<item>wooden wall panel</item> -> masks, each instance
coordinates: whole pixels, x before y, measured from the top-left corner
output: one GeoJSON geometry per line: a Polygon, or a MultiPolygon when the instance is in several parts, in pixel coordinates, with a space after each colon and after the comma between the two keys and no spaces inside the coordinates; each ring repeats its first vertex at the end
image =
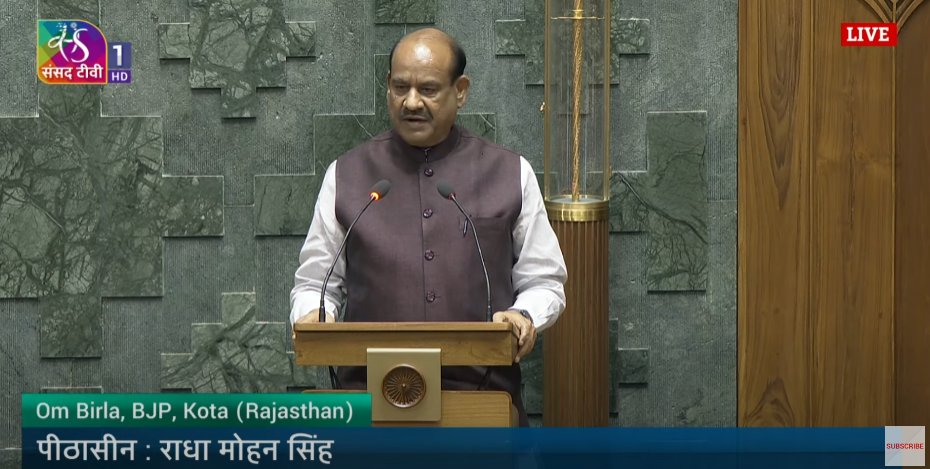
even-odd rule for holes
{"type": "Polygon", "coordinates": [[[810,326],[808,276],[810,232],[810,169],[809,136],[811,0],[765,1],[741,1],[739,8],[739,105],[738,298],[738,424],[742,426],[810,426],[810,326]]]}
{"type": "Polygon", "coordinates": [[[822,426],[920,424],[930,421],[930,374],[925,371],[930,350],[930,134],[926,123],[930,106],[930,60],[925,39],[930,36],[930,8],[921,0],[898,2],[872,0],[814,1],[740,0],[739,51],[739,126],[738,417],[739,425],[805,425],[822,426]],[[897,21],[901,30],[897,47],[840,47],[840,22],[897,21]]]}
{"type": "Polygon", "coordinates": [[[840,47],[839,26],[841,22],[877,21],[872,10],[863,1],[815,1],[813,5],[813,57],[811,122],[812,174],[811,276],[812,358],[812,422],[813,426],[884,425],[893,420],[893,337],[894,201],[893,172],[894,98],[893,49],[885,47],[840,47]]]}
{"type": "Polygon", "coordinates": [[[927,425],[930,421],[930,372],[927,367],[930,354],[930,129],[928,110],[930,106],[930,58],[927,41],[930,36],[930,5],[914,5],[913,12],[901,28],[896,52],[896,145],[895,250],[896,264],[895,279],[896,425],[927,425]]]}

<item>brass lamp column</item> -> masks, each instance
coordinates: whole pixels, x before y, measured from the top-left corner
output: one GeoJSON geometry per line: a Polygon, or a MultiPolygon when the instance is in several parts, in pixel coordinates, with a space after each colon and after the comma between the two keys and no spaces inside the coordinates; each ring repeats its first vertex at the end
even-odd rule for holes
{"type": "Polygon", "coordinates": [[[544,426],[607,426],[609,413],[608,260],[608,212],[610,164],[609,131],[610,64],[609,60],[610,0],[547,0],[545,12],[545,75],[544,130],[545,134],[544,197],[550,221],[559,239],[568,270],[566,289],[567,305],[562,317],[545,335],[544,356],[544,426]]]}

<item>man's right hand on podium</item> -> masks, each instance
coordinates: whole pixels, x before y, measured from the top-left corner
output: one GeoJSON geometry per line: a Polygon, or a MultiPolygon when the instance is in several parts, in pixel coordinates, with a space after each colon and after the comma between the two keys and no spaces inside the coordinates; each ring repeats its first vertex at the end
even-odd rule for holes
{"type": "MultiPolygon", "coordinates": [[[[316,308],[309,313],[304,315],[297,319],[296,323],[298,324],[319,323],[319,308],[316,308]]],[[[326,323],[335,323],[336,319],[335,315],[331,312],[327,311],[326,316],[326,323]]],[[[292,339],[296,338],[296,333],[292,333],[292,339]]]]}
{"type": "MultiPolygon", "coordinates": [[[[301,317],[297,321],[297,323],[319,323],[319,308],[313,310],[309,313],[301,317]]],[[[333,312],[327,310],[326,317],[326,321],[324,322],[331,323],[336,322],[336,318],[333,312]]]]}

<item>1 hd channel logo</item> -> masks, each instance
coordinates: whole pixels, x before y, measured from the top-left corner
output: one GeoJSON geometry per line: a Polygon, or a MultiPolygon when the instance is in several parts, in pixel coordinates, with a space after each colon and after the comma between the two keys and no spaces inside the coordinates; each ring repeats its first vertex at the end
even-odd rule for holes
{"type": "Polygon", "coordinates": [[[131,70],[132,53],[130,42],[116,42],[108,43],[104,34],[95,24],[81,20],[38,20],[37,31],[37,71],[39,80],[47,84],[85,84],[131,83],[132,75],[131,70]]]}

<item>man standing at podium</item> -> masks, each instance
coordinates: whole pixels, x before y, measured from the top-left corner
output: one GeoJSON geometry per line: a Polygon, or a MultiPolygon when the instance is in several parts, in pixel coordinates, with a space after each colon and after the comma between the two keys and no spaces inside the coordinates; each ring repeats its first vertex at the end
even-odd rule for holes
{"type": "MultiPolygon", "coordinates": [[[[393,48],[387,82],[387,97],[392,129],[347,152],[330,165],[325,174],[308,235],[302,248],[291,299],[290,322],[319,322],[320,291],[326,274],[351,223],[369,200],[369,188],[383,178],[393,183],[389,195],[369,207],[358,220],[325,288],[326,320],[389,322],[487,321],[486,278],[473,236],[477,232],[490,284],[493,321],[512,323],[519,335],[517,362],[534,348],[537,333],[552,325],[565,307],[564,284],[568,273],[555,235],[549,223],[533,169],[522,156],[476,136],[455,124],[457,112],[466,102],[471,81],[464,73],[467,58],[458,43],[439,29],[427,28],[407,34],[393,48]],[[436,191],[439,180],[448,185],[474,224],[469,224],[456,206],[436,191]]],[[[493,367],[486,378],[484,367],[443,367],[443,389],[472,390],[485,384],[485,389],[509,391],[524,426],[528,424],[521,396],[521,375],[518,362],[511,366],[493,367]]],[[[364,367],[339,367],[339,384],[346,388],[366,388],[364,367]]]]}

